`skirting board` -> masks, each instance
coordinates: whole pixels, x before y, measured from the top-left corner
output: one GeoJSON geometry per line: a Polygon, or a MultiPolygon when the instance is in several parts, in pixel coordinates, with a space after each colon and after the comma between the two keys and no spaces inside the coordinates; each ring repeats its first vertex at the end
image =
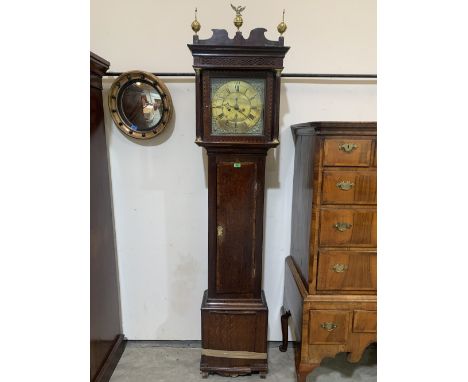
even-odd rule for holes
{"type": "MultiPolygon", "coordinates": [[[[166,347],[177,348],[201,348],[201,340],[127,340],[127,347],[136,348],[166,347]]],[[[282,342],[283,341],[268,341],[268,348],[281,346],[282,342]]],[[[289,345],[293,345],[294,341],[289,341],[289,345]]]]}
{"type": "Polygon", "coordinates": [[[113,346],[99,372],[93,381],[94,382],[108,382],[110,379],[124,351],[126,346],[127,341],[122,333],[117,336],[113,346]]]}

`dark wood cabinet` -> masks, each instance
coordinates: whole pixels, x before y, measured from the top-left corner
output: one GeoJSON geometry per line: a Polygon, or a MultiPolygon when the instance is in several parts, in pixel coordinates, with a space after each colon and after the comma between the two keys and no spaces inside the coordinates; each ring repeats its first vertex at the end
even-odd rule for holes
{"type": "Polygon", "coordinates": [[[315,122],[292,126],[296,146],[293,192],[291,254],[286,260],[284,297],[282,322],[283,338],[282,351],[287,349],[287,321],[290,316],[292,328],[299,343],[297,347],[296,368],[298,382],[305,382],[308,374],[319,365],[323,358],[333,356],[339,352],[348,352],[348,361],[357,362],[365,348],[371,343],[376,341],[376,291],[377,287],[376,216],[376,122],[315,122]]]}
{"type": "Polygon", "coordinates": [[[122,331],[116,250],[108,160],[104,121],[102,90],[102,77],[109,67],[109,62],[91,52],[90,63],[90,375],[91,381],[101,382],[108,381],[124,349],[125,343],[122,331]]]}

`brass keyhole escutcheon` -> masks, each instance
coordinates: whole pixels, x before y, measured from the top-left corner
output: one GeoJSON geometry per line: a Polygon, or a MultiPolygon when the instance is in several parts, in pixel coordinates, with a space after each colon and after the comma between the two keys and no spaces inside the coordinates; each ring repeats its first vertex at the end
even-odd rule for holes
{"type": "Polygon", "coordinates": [[[348,268],[348,266],[344,264],[335,264],[332,268],[333,271],[337,273],[341,273],[345,272],[348,268]]]}
{"type": "Polygon", "coordinates": [[[324,322],[319,326],[324,329],[330,332],[336,329],[337,327],[337,325],[335,323],[331,322],[324,322]]]}
{"type": "Polygon", "coordinates": [[[358,148],[357,144],[353,143],[343,143],[338,146],[339,150],[341,150],[345,152],[346,153],[350,153],[354,150],[358,148]]]}
{"type": "Polygon", "coordinates": [[[222,226],[220,225],[218,225],[217,228],[217,235],[218,237],[222,237],[224,233],[224,230],[222,226]]]}
{"type": "Polygon", "coordinates": [[[354,185],[355,184],[350,181],[341,181],[337,183],[336,184],[336,185],[338,189],[346,191],[351,190],[354,185]]]}
{"type": "Polygon", "coordinates": [[[339,232],[343,232],[347,230],[348,229],[352,228],[352,224],[343,222],[336,222],[338,223],[334,224],[334,228],[336,228],[339,232]]]}

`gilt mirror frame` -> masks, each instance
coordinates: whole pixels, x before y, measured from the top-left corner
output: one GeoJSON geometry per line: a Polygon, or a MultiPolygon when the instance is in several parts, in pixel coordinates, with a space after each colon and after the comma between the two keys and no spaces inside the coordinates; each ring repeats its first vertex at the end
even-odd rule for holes
{"type": "Polygon", "coordinates": [[[169,91],[163,82],[157,77],[150,73],[142,71],[130,71],[122,74],[114,81],[109,92],[108,103],[110,112],[115,124],[123,133],[132,138],[141,139],[150,139],[161,133],[170,121],[172,116],[173,110],[172,100],[169,91]]]}

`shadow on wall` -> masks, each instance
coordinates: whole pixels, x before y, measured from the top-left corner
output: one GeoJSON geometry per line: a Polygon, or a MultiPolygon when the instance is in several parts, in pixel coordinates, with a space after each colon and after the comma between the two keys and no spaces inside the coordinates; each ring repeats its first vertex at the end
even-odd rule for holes
{"type": "MultiPolygon", "coordinates": [[[[280,189],[279,172],[279,168],[281,153],[281,131],[284,126],[284,116],[289,113],[289,104],[287,99],[285,89],[285,85],[281,83],[280,95],[281,95],[280,101],[279,120],[279,133],[280,143],[276,148],[269,150],[266,158],[265,171],[265,177],[264,214],[263,219],[264,223],[263,232],[262,265],[262,269],[265,270],[265,243],[269,240],[266,234],[268,221],[266,216],[267,212],[268,198],[268,189],[280,189]]],[[[262,275],[262,289],[264,289],[265,283],[265,273],[263,270],[262,275]]],[[[269,315],[277,313],[275,312],[270,312],[269,315]]],[[[268,328],[268,332],[270,332],[270,328],[268,328]]]]}
{"type": "MultiPolygon", "coordinates": [[[[265,190],[275,188],[277,189],[280,188],[279,175],[279,166],[281,154],[281,142],[275,149],[269,150],[266,160],[266,169],[265,186],[265,190]]],[[[283,127],[284,114],[285,115],[289,113],[289,105],[288,101],[286,97],[285,86],[282,79],[280,93],[281,97],[280,99],[279,122],[279,138],[283,127]]],[[[267,203],[265,194],[265,205],[267,203]]]]}

